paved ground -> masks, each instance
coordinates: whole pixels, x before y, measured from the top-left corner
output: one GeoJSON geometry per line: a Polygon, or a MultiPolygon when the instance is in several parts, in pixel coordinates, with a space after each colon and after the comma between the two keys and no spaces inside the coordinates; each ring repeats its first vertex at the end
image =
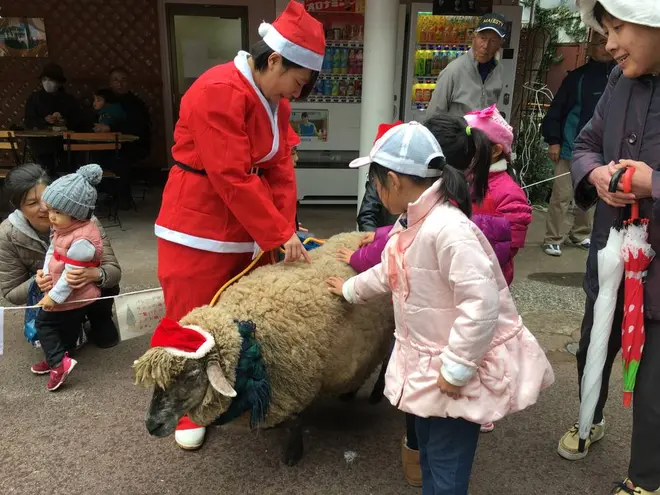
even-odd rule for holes
{"type": "MultiPolygon", "coordinates": [[[[45,378],[32,376],[27,367],[41,356],[23,340],[19,315],[9,314],[5,328],[5,355],[0,358],[0,493],[23,494],[322,494],[415,494],[421,491],[408,487],[401,476],[399,450],[404,417],[385,402],[373,407],[366,403],[367,386],[353,404],[330,401],[315,407],[306,418],[306,456],[298,466],[289,469],[279,463],[279,430],[252,433],[236,427],[214,428],[201,452],[184,453],[174,445],[173,439],[151,439],[142,423],[151,392],[132,386],[130,365],[148,347],[148,337],[131,340],[105,351],[88,346],[79,354],[79,366],[67,386],[53,395],[45,391],[45,378]]],[[[583,297],[580,287],[585,253],[568,247],[560,260],[547,257],[539,248],[544,226],[543,213],[536,213],[527,248],[517,256],[515,296],[528,325],[547,349],[558,379],[534,408],[501,421],[492,434],[482,436],[472,482],[472,495],[529,494],[607,494],[615,480],[626,473],[631,414],[620,406],[621,387],[618,372],[606,413],[610,428],[607,437],[593,449],[588,459],[574,464],[561,460],[555,452],[557,440],[577,416],[575,358],[562,350],[578,328],[583,297]]],[[[122,291],[155,286],[155,243],[151,231],[156,205],[141,204],[139,213],[124,214],[125,230],[111,229],[112,242],[124,271],[122,291]]],[[[303,209],[300,219],[321,237],[352,228],[353,209],[303,209]]]]}

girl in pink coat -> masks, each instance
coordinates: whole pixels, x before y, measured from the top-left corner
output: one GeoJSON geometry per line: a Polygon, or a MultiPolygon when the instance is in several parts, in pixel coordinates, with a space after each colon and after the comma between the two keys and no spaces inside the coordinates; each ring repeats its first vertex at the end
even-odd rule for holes
{"type": "Polygon", "coordinates": [[[509,173],[509,162],[513,140],[513,130],[497,110],[496,104],[488,108],[471,112],[464,117],[471,129],[477,129],[484,133],[492,143],[491,152],[491,162],[489,174],[487,192],[483,200],[473,202],[473,213],[480,218],[479,225],[494,246],[500,260],[503,273],[507,283],[511,285],[514,275],[513,258],[524,245],[527,231],[532,219],[532,211],[524,192],[509,173]],[[498,225],[504,219],[509,222],[510,246],[508,252],[500,253],[497,246],[489,232],[497,232],[498,225]]]}
{"type": "Polygon", "coordinates": [[[395,344],[386,374],[385,394],[392,404],[405,412],[415,415],[424,494],[467,494],[481,424],[495,421],[535,404],[540,392],[554,381],[552,369],[539,344],[522,323],[491,245],[476,225],[469,221],[472,206],[464,172],[447,164],[439,144],[428,129],[415,122],[393,127],[377,140],[368,157],[355,160],[350,167],[368,166],[381,200],[389,212],[403,215],[390,233],[380,264],[347,281],[336,278],[328,279],[329,290],[352,303],[360,303],[391,292],[395,316],[395,344]]]}

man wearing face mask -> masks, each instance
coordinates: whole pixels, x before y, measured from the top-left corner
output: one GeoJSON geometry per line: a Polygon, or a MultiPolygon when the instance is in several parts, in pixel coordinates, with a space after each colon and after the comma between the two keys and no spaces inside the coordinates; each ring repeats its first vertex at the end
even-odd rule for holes
{"type": "Polygon", "coordinates": [[[503,69],[496,59],[496,55],[502,47],[507,31],[505,17],[498,13],[491,13],[483,16],[475,30],[472,46],[470,50],[447,65],[445,69],[441,71],[428,108],[428,118],[439,112],[446,112],[461,117],[473,110],[486,108],[498,102],[503,87],[502,74],[503,69]]]}
{"type": "MultiPolygon", "coordinates": [[[[41,88],[31,94],[26,103],[24,123],[26,128],[43,130],[55,127],[65,127],[72,130],[78,130],[81,123],[80,108],[76,99],[65,91],[64,86],[66,80],[62,68],[56,64],[47,64],[43,69],[39,77],[41,82],[41,88]]],[[[61,139],[51,138],[30,139],[29,145],[35,160],[48,169],[51,173],[55,171],[58,154],[62,154],[61,139]]]]}

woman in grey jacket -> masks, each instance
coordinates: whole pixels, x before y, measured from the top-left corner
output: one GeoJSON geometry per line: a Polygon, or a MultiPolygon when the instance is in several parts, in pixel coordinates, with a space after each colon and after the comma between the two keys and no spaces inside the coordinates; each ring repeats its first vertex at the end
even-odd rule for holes
{"type": "MultiPolygon", "coordinates": [[[[49,245],[50,225],[47,212],[41,202],[41,195],[49,181],[47,174],[38,164],[28,164],[12,169],[7,175],[4,189],[14,210],[7,219],[0,224],[0,291],[6,300],[15,305],[26,305],[30,285],[35,281],[41,290],[48,290],[52,284],[49,276],[43,276],[42,271],[45,255],[49,245]]],[[[102,290],[102,297],[119,294],[119,282],[121,278],[121,269],[108,239],[103,229],[99,223],[103,241],[103,259],[100,267],[72,270],[67,280],[73,289],[91,282],[97,283],[102,290]]],[[[119,341],[118,332],[111,318],[113,300],[100,300],[90,306],[87,315],[91,328],[89,337],[97,346],[105,348],[115,346],[119,341]]]]}
{"type": "MultiPolygon", "coordinates": [[[[607,49],[619,65],[610,75],[608,84],[591,120],[576,139],[571,168],[576,203],[585,210],[596,203],[594,224],[584,284],[587,298],[577,359],[579,383],[584,369],[593,321],[594,303],[598,293],[597,252],[605,246],[609,231],[625,206],[639,200],[640,215],[650,219],[648,240],[656,253],[660,253],[660,99],[660,16],[660,1],[616,0],[581,0],[580,7],[584,21],[608,37],[607,49]],[[631,194],[621,192],[609,193],[608,188],[613,172],[624,166],[636,167],[631,194]]],[[[635,385],[630,467],[627,479],[616,488],[616,494],[650,494],[660,490],[660,395],[657,390],[660,379],[660,259],[657,254],[649,266],[644,291],[646,341],[635,385]]],[[[621,347],[622,298],[619,298],[611,333],[608,356],[603,373],[603,383],[587,448],[602,438],[605,432],[603,413],[613,363],[621,347]]],[[[578,428],[571,428],[559,442],[558,454],[569,460],[581,459],[588,453],[577,448],[578,428]]]]}

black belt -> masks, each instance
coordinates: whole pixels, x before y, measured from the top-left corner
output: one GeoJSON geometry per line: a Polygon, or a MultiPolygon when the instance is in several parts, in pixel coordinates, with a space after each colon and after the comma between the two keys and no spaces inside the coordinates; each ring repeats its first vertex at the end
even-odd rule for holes
{"type": "MultiPolygon", "coordinates": [[[[208,175],[206,171],[202,169],[196,169],[180,162],[175,162],[174,165],[187,172],[190,172],[197,175],[204,176],[208,175]]],[[[262,176],[263,170],[259,167],[252,167],[249,173],[259,175],[257,176],[262,176]]]]}

